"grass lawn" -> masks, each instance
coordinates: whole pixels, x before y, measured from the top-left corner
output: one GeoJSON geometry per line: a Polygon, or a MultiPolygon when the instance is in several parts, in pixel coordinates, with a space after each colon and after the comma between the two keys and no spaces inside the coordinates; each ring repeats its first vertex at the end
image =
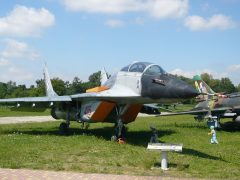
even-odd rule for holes
{"type": "Polygon", "coordinates": [[[229,179],[240,179],[240,132],[239,128],[232,131],[228,128],[234,124],[229,123],[225,124],[222,130],[217,132],[217,136],[219,141],[219,145],[210,145],[210,138],[207,134],[209,130],[204,122],[200,123],[194,121],[192,116],[184,116],[174,117],[143,117],[128,125],[127,144],[122,145],[109,141],[113,130],[111,124],[98,123],[91,125],[89,130],[84,135],[80,128],[80,124],[74,123],[71,124],[71,131],[69,136],[58,136],[58,129],[60,122],[32,123],[9,125],[0,125],[0,168],[18,168],[72,171],[91,173],[108,173],[119,174],[142,175],[158,175],[182,177],[210,178],[229,179]],[[159,131],[159,140],[168,143],[183,143],[183,153],[169,153],[169,171],[164,172],[159,169],[160,161],[160,152],[155,152],[146,150],[147,144],[151,135],[149,128],[149,124],[154,124],[159,131]]]}
{"type": "Polygon", "coordinates": [[[28,116],[46,116],[50,115],[50,111],[49,109],[41,111],[41,110],[37,112],[30,112],[32,111],[28,109],[30,108],[25,108],[24,110],[20,111],[21,110],[17,111],[11,111],[11,109],[3,106],[0,106],[0,117],[13,117],[28,116]]]}

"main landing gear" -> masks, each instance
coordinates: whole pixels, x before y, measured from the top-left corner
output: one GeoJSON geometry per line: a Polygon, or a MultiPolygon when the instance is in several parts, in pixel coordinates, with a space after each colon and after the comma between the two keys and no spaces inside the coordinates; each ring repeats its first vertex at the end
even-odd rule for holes
{"type": "Polygon", "coordinates": [[[59,134],[62,135],[67,135],[69,131],[69,125],[71,125],[65,122],[62,122],[59,127],[59,134]]]}
{"type": "Polygon", "coordinates": [[[66,122],[62,122],[59,127],[59,134],[62,135],[68,135],[69,131],[70,121],[70,113],[69,110],[66,116],[66,122]]]}
{"type": "Polygon", "coordinates": [[[117,114],[117,120],[114,127],[114,134],[111,138],[111,141],[116,141],[120,144],[126,143],[125,142],[126,138],[125,139],[126,135],[126,128],[123,123],[122,116],[125,114],[129,107],[129,105],[124,105],[126,106],[120,106],[116,108],[117,114]]]}

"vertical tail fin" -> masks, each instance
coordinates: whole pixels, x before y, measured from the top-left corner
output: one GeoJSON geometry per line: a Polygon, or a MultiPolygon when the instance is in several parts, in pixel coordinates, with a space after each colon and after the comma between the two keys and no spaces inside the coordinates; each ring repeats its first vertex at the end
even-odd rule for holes
{"type": "Polygon", "coordinates": [[[199,75],[197,75],[193,77],[193,79],[195,82],[195,87],[198,92],[202,94],[203,95],[199,95],[201,96],[200,99],[209,100],[207,99],[212,99],[216,94],[202,79],[199,75]]]}
{"type": "Polygon", "coordinates": [[[50,77],[48,71],[46,64],[45,63],[44,72],[44,77],[45,85],[46,95],[49,97],[54,96],[58,96],[57,94],[53,89],[53,88],[50,77]]]}
{"type": "Polygon", "coordinates": [[[104,67],[101,71],[101,77],[100,82],[101,80],[101,86],[103,86],[108,79],[107,73],[104,67]]]}

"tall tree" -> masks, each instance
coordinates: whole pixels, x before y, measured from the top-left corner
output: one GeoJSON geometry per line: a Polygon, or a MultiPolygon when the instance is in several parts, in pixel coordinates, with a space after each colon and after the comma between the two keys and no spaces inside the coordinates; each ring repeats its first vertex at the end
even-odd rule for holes
{"type": "Polygon", "coordinates": [[[5,83],[1,83],[0,81],[0,98],[5,98],[7,94],[7,84],[5,83]]]}
{"type": "Polygon", "coordinates": [[[202,80],[210,86],[211,82],[213,79],[212,75],[211,75],[207,73],[205,73],[201,74],[201,76],[202,80]]]}
{"type": "Polygon", "coordinates": [[[82,86],[82,82],[78,77],[74,77],[73,81],[71,81],[73,82],[69,84],[69,87],[67,91],[68,94],[72,94],[83,93],[84,91],[83,87],[82,86]]]}
{"type": "Polygon", "coordinates": [[[62,79],[58,78],[55,78],[51,80],[53,87],[53,88],[58,95],[65,95],[66,94],[66,90],[65,83],[62,79]]]}
{"type": "Polygon", "coordinates": [[[39,79],[41,80],[36,80],[36,86],[37,92],[37,96],[45,96],[46,95],[45,90],[45,84],[43,79],[39,79]]]}
{"type": "Polygon", "coordinates": [[[229,78],[223,78],[222,77],[220,86],[223,92],[230,93],[236,92],[236,88],[235,87],[229,78]]]}
{"type": "Polygon", "coordinates": [[[28,94],[27,89],[25,85],[20,85],[16,87],[11,94],[11,97],[28,97],[28,94]]]}
{"type": "Polygon", "coordinates": [[[89,78],[89,84],[90,82],[92,87],[100,86],[101,82],[101,71],[97,71],[99,72],[96,72],[90,75],[89,78]]]}

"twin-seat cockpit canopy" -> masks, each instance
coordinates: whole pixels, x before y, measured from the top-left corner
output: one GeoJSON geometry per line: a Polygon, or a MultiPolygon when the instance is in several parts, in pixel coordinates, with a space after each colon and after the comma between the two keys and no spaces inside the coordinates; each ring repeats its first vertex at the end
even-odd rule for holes
{"type": "Polygon", "coordinates": [[[160,66],[152,63],[146,62],[135,62],[121,69],[121,71],[128,72],[136,72],[143,73],[147,75],[155,75],[162,74],[166,73],[160,66]]]}

